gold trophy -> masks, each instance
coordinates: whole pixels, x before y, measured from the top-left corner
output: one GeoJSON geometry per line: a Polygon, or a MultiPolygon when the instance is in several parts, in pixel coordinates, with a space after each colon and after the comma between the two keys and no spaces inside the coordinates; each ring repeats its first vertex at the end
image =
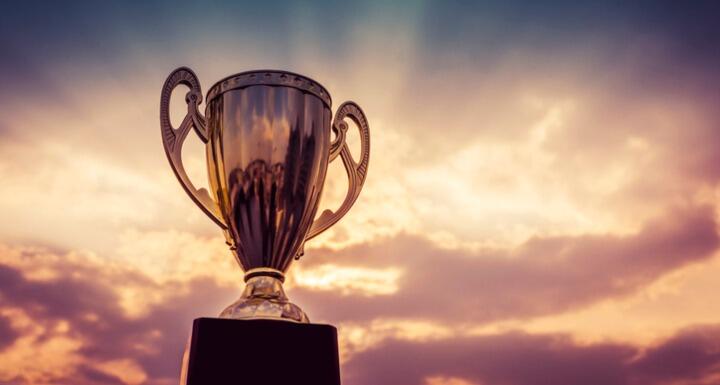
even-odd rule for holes
{"type": "Polygon", "coordinates": [[[162,87],[160,111],[162,138],[168,160],[180,183],[190,197],[224,232],[226,241],[245,274],[246,287],[240,299],[221,312],[220,318],[239,319],[274,319],[308,323],[308,316],[285,296],[282,284],[290,263],[302,255],[304,243],[329,228],[346,214],[357,199],[367,175],[370,145],[367,119],[358,105],[347,101],[340,106],[331,122],[331,97],[325,88],[310,78],[286,71],[264,70],[243,72],[221,80],[211,87],[207,95],[204,117],[198,110],[202,97],[199,80],[192,70],[182,66],[171,73],[162,87]],[[206,146],[210,192],[195,187],[186,174],[181,157],[183,144],[192,127],[206,146]],[[343,161],[349,180],[349,188],[344,201],[337,211],[326,210],[314,220],[319,205],[328,166],[338,155],[343,161]],[[171,94],[179,84],[190,88],[186,96],[187,112],[178,129],[170,124],[169,107],[171,94]],[[360,129],[361,157],[359,162],[354,159],[346,142],[349,118],[360,129]],[[331,142],[331,130],[336,137],[331,142]]]}

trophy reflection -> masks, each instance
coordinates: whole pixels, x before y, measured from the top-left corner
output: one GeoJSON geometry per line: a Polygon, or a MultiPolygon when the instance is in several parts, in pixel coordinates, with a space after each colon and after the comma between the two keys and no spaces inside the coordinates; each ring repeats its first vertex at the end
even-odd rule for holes
{"type": "Polygon", "coordinates": [[[220,314],[220,318],[243,319],[267,318],[307,323],[309,318],[298,306],[289,301],[283,290],[284,276],[293,260],[301,257],[304,243],[332,226],[347,213],[358,197],[366,176],[369,158],[369,130],[367,121],[360,107],[352,102],[342,103],[332,120],[330,95],[323,86],[307,77],[284,71],[267,70],[243,72],[219,81],[207,91],[205,116],[197,110],[202,101],[201,88],[197,77],[190,69],[182,67],[170,73],[162,89],[160,115],[163,144],[172,169],[188,195],[224,232],[226,241],[245,274],[246,287],[239,300],[229,306],[220,314]],[[210,192],[195,187],[186,174],[181,157],[183,143],[192,128],[206,145],[210,192]],[[319,205],[328,166],[339,155],[348,174],[349,187],[344,201],[337,211],[326,210],[314,220],[319,205]],[[190,89],[186,96],[187,112],[178,129],[171,125],[169,115],[170,96],[177,85],[185,85],[190,89]],[[359,161],[354,160],[345,139],[348,126],[347,118],[360,129],[361,155],[359,161]],[[335,137],[331,142],[331,130],[335,137]]]}

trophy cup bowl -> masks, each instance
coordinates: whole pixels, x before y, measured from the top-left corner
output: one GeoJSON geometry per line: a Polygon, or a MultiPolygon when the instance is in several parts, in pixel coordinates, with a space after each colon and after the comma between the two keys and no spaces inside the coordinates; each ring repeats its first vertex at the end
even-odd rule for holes
{"type": "Polygon", "coordinates": [[[346,214],[357,199],[366,177],[369,158],[369,130],[367,120],[359,106],[352,102],[342,103],[332,120],[330,95],[324,87],[310,78],[286,71],[264,70],[243,72],[220,80],[208,90],[204,117],[198,110],[202,97],[199,80],[192,70],[182,66],[171,73],[162,88],[160,114],[163,144],[170,164],[181,185],[195,203],[223,230],[227,243],[245,274],[246,287],[239,299],[220,314],[220,318],[243,319],[275,319],[308,323],[308,316],[285,296],[282,284],[290,264],[302,255],[304,243],[330,227],[346,214]],[[206,145],[207,162],[210,192],[203,188],[197,189],[186,174],[181,155],[183,144],[191,127],[206,145]],[[348,175],[349,188],[344,201],[337,211],[326,210],[315,220],[329,163],[339,156],[342,160],[348,175]],[[187,112],[178,129],[170,124],[169,107],[171,94],[179,84],[190,88],[186,96],[187,112]],[[354,159],[345,141],[348,124],[345,119],[352,120],[361,132],[361,156],[359,162],[354,159]],[[335,137],[331,142],[331,131],[335,137]]]}

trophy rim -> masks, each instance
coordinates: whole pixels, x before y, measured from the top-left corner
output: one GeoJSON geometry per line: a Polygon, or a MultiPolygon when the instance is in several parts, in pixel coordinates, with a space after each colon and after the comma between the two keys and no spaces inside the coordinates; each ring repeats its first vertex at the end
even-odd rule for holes
{"type": "Polygon", "coordinates": [[[292,87],[311,94],[321,99],[328,108],[331,108],[332,102],[330,94],[325,87],[310,77],[290,71],[270,69],[261,69],[245,71],[228,76],[216,82],[209,89],[206,95],[206,102],[209,103],[210,101],[228,91],[259,85],[292,87]]]}

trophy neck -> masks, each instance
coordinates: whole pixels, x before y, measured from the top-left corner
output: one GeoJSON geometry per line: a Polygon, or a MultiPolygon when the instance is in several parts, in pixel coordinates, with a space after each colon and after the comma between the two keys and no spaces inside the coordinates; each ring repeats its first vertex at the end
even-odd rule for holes
{"type": "Polygon", "coordinates": [[[280,283],[284,283],[285,278],[284,274],[280,271],[272,268],[266,268],[256,268],[246,271],[244,277],[244,281],[249,284],[250,280],[256,277],[270,277],[280,281],[280,283]]]}

